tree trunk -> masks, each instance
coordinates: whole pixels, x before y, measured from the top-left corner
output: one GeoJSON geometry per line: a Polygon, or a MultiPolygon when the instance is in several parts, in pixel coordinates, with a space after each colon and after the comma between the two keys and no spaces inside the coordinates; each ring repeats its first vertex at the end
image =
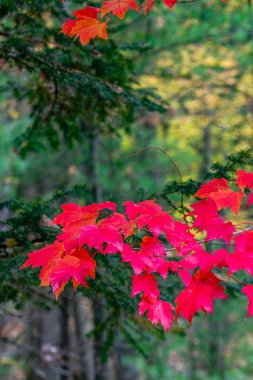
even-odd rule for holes
{"type": "Polygon", "coordinates": [[[69,372],[69,364],[70,366],[69,357],[70,349],[69,328],[69,303],[68,296],[67,292],[65,292],[65,296],[63,298],[61,307],[60,312],[60,346],[62,363],[61,370],[61,380],[68,380],[70,379],[69,372]]]}

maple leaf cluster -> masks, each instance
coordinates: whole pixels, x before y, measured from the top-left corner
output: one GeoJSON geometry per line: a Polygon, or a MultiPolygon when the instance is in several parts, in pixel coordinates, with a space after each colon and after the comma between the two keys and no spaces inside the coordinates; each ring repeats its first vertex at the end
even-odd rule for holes
{"type": "MultiPolygon", "coordinates": [[[[156,3],[156,0],[145,0],[139,7],[135,0],[109,0],[103,2],[101,8],[87,6],[72,13],[76,19],[70,19],[62,25],[62,29],[61,32],[71,37],[79,38],[82,45],[85,45],[89,43],[91,39],[98,37],[106,40],[108,39],[107,30],[107,25],[110,20],[111,15],[117,16],[118,18],[122,20],[127,12],[131,10],[138,12],[142,11],[145,15],[150,12],[150,11],[156,3]]],[[[162,2],[172,10],[178,1],[178,0],[164,0],[162,2]]],[[[227,0],[219,0],[224,2],[227,0]]]]}
{"type": "MultiPolygon", "coordinates": [[[[238,214],[244,200],[247,208],[253,201],[253,173],[248,173],[241,169],[237,173],[236,183],[231,187],[226,178],[214,179],[202,185],[195,195],[199,200],[191,205],[192,211],[186,216],[184,222],[175,220],[172,216],[153,200],[148,200],[138,203],[130,201],[124,203],[124,213],[117,212],[117,204],[108,201],[103,203],[80,206],[76,204],[66,204],[62,206],[63,211],[52,222],[62,227],[62,232],[56,238],[55,242],[29,254],[28,258],[21,268],[31,267],[42,267],[40,273],[41,286],[51,285],[57,298],[70,280],[75,288],[80,284],[88,288],[87,277],[95,279],[96,259],[97,254],[108,255],[120,254],[123,263],[128,263],[132,269],[132,297],[139,296],[139,315],[141,316],[146,312],[149,320],[154,324],[160,323],[167,332],[170,328],[173,320],[177,321],[179,316],[191,322],[196,312],[213,313],[213,300],[228,298],[223,283],[227,278],[233,278],[234,273],[243,270],[253,277],[253,231],[250,225],[247,229],[236,230],[236,225],[221,215],[220,210],[230,209],[234,214],[238,214]],[[171,303],[161,298],[158,280],[169,281],[172,276],[178,276],[182,284],[182,289],[171,303]],[[209,246],[202,243],[217,239],[224,242],[225,247],[209,252],[204,247],[209,246]]],[[[242,291],[249,298],[248,317],[253,314],[253,284],[243,284],[242,291]]]]}

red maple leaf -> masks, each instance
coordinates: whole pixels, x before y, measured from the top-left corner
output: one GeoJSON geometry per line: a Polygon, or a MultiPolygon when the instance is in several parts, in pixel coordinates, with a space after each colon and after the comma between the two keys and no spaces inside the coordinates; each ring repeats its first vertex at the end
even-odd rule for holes
{"type": "Polygon", "coordinates": [[[243,193],[245,189],[246,188],[253,189],[253,173],[250,172],[248,173],[243,170],[238,170],[237,173],[237,178],[236,182],[239,187],[240,188],[243,193]]]}
{"type": "Polygon", "coordinates": [[[44,267],[48,265],[51,261],[58,257],[60,257],[64,254],[65,250],[63,244],[57,241],[56,240],[53,244],[49,244],[46,246],[40,249],[35,251],[28,254],[28,258],[24,264],[22,265],[20,269],[21,269],[25,268],[29,266],[36,267],[40,267],[40,266],[44,267]]]}
{"type": "Polygon", "coordinates": [[[228,259],[229,271],[233,273],[240,270],[246,270],[249,274],[253,276],[253,231],[245,231],[239,235],[234,237],[234,244],[235,246],[233,255],[232,253],[228,259]]]}
{"type": "Polygon", "coordinates": [[[175,316],[177,320],[179,313],[184,318],[191,322],[193,317],[197,312],[201,310],[205,312],[213,313],[213,301],[216,299],[221,299],[228,298],[224,292],[224,288],[220,284],[221,280],[212,273],[213,272],[203,273],[200,269],[194,275],[192,279],[187,288],[182,291],[175,300],[177,304],[175,316]]]}
{"type": "Polygon", "coordinates": [[[131,266],[134,271],[134,273],[138,275],[144,271],[146,271],[153,267],[153,263],[152,259],[147,253],[142,250],[137,251],[127,244],[124,244],[124,246],[122,254],[121,254],[123,263],[124,262],[129,262],[131,266]]]}
{"type": "Polygon", "coordinates": [[[135,221],[139,229],[146,227],[152,232],[154,236],[157,236],[163,232],[165,227],[170,224],[173,220],[171,216],[166,212],[162,210],[161,206],[156,203],[152,200],[147,200],[139,203],[135,203],[131,201],[124,203],[125,207],[125,212],[129,219],[135,221]]]}
{"type": "Polygon", "coordinates": [[[248,306],[248,311],[247,318],[248,318],[253,315],[253,285],[249,284],[248,284],[242,288],[242,293],[246,294],[246,295],[248,298],[249,303],[248,306]]]}
{"type": "Polygon", "coordinates": [[[122,252],[123,248],[123,240],[121,234],[119,230],[113,226],[106,225],[102,226],[94,225],[89,226],[81,227],[80,232],[80,236],[78,240],[80,246],[86,245],[90,248],[94,248],[102,253],[106,254],[114,254],[118,252],[122,252]]]}
{"type": "Polygon", "coordinates": [[[101,16],[102,18],[107,14],[111,12],[115,15],[122,19],[124,18],[125,14],[129,9],[133,9],[137,11],[139,10],[138,6],[135,0],[111,0],[103,2],[101,9],[101,16]]]}
{"type": "Polygon", "coordinates": [[[221,179],[214,179],[201,186],[201,188],[196,192],[195,196],[202,198],[209,198],[213,199],[216,204],[218,210],[223,208],[230,207],[233,212],[237,214],[239,210],[241,205],[242,199],[244,195],[241,191],[235,192],[231,189],[229,187],[228,181],[223,178],[221,179]]]}
{"type": "Polygon", "coordinates": [[[107,33],[106,28],[107,30],[107,24],[108,20],[104,22],[98,21],[98,14],[100,11],[100,9],[88,6],[84,9],[80,9],[72,14],[76,15],[77,20],[68,20],[62,27],[62,33],[66,34],[71,37],[75,36],[77,39],[79,36],[82,45],[88,44],[90,40],[99,37],[103,39],[108,39],[107,33]]]}
{"type": "Polygon", "coordinates": [[[197,227],[200,231],[206,231],[206,241],[222,238],[227,244],[230,244],[231,239],[235,230],[235,228],[231,222],[226,222],[219,216],[217,207],[215,201],[209,198],[209,199],[199,201],[190,206],[195,210],[187,215],[195,215],[196,217],[193,224],[193,227],[197,227]]]}
{"type": "Polygon", "coordinates": [[[100,11],[100,9],[98,8],[88,6],[84,9],[80,9],[74,12],[73,13],[73,14],[76,18],[76,20],[70,19],[62,25],[62,29],[61,32],[71,37],[73,36],[72,31],[73,27],[76,26],[77,21],[87,17],[98,19],[98,14],[100,11]]]}
{"type": "MultiPolygon", "coordinates": [[[[224,267],[228,267],[230,258],[231,256],[229,252],[224,248],[218,250],[214,250],[213,253],[206,252],[204,251],[200,253],[199,252],[191,256],[192,263],[193,263],[191,268],[187,267],[192,270],[197,267],[201,268],[202,273],[206,273],[213,269],[215,267],[220,268],[224,267]]],[[[180,260],[180,265],[184,267],[185,267],[185,264],[181,261],[180,260]]],[[[187,260],[188,258],[184,259],[187,260]]]]}
{"type": "Polygon", "coordinates": [[[87,226],[95,224],[100,212],[107,209],[113,212],[116,211],[116,204],[112,202],[107,201],[102,203],[83,206],[82,207],[76,204],[68,204],[62,205],[63,212],[56,217],[53,222],[62,226],[63,228],[63,233],[58,235],[57,240],[62,241],[67,251],[74,249],[80,245],[78,240],[80,236],[81,227],[87,226]]]}
{"type": "Polygon", "coordinates": [[[40,274],[41,286],[48,286],[50,283],[57,298],[62,291],[69,280],[72,279],[73,284],[75,288],[80,284],[86,287],[88,287],[86,280],[87,276],[89,276],[94,279],[95,277],[95,272],[96,262],[89,254],[85,249],[77,249],[70,255],[66,255],[62,257],[59,257],[54,260],[46,267],[44,267],[40,274]]]}
{"type": "Polygon", "coordinates": [[[62,25],[61,33],[66,34],[66,35],[71,36],[71,32],[73,28],[76,24],[77,21],[72,19],[70,19],[62,25]]]}
{"type": "Polygon", "coordinates": [[[248,205],[253,204],[253,193],[249,194],[249,196],[247,202],[248,205]]]}
{"type": "Polygon", "coordinates": [[[155,299],[152,303],[147,297],[143,296],[139,304],[139,316],[142,316],[147,310],[148,312],[148,317],[150,321],[154,324],[161,323],[167,333],[170,328],[172,323],[173,315],[172,313],[173,307],[170,303],[159,299],[155,299]]]}
{"type": "Polygon", "coordinates": [[[132,297],[142,292],[143,292],[146,297],[150,300],[154,300],[158,298],[160,296],[160,292],[158,286],[158,284],[153,274],[142,274],[140,275],[136,275],[132,277],[133,281],[132,286],[132,297]]]}
{"type": "Polygon", "coordinates": [[[200,188],[194,195],[199,198],[207,198],[211,195],[209,194],[215,193],[219,191],[225,190],[229,188],[229,184],[227,180],[223,178],[219,179],[215,179],[211,180],[204,184],[202,184],[200,188]]]}
{"type": "Polygon", "coordinates": [[[177,2],[177,0],[164,0],[164,4],[166,4],[169,8],[173,9],[174,7],[177,2]]]}
{"type": "Polygon", "coordinates": [[[121,231],[124,236],[125,239],[129,237],[131,235],[135,233],[136,224],[133,220],[128,221],[124,215],[119,213],[115,213],[113,216],[103,219],[98,222],[98,225],[103,226],[108,225],[113,226],[121,231]]]}
{"type": "Polygon", "coordinates": [[[67,228],[78,227],[94,224],[101,210],[108,209],[114,212],[116,211],[116,204],[112,202],[108,201],[106,202],[97,204],[93,204],[85,206],[80,206],[76,204],[70,204],[72,203],[62,205],[63,212],[58,215],[54,218],[53,223],[58,224],[64,227],[64,231],[67,231],[67,228]]]}
{"type": "Polygon", "coordinates": [[[175,272],[178,270],[178,263],[174,261],[168,261],[161,257],[156,257],[152,259],[152,267],[151,265],[148,271],[149,273],[153,273],[155,272],[159,273],[164,280],[165,281],[168,275],[168,271],[175,272]]]}
{"type": "Polygon", "coordinates": [[[140,245],[143,250],[148,255],[152,257],[155,256],[166,256],[166,252],[164,246],[159,239],[155,238],[157,237],[144,236],[140,245]]]}
{"type": "Polygon", "coordinates": [[[148,215],[153,215],[154,213],[158,213],[162,211],[162,210],[161,206],[157,204],[154,200],[147,200],[142,202],[136,203],[129,201],[124,203],[125,209],[125,213],[128,217],[130,219],[136,219],[137,217],[138,216],[143,214],[148,215]]]}

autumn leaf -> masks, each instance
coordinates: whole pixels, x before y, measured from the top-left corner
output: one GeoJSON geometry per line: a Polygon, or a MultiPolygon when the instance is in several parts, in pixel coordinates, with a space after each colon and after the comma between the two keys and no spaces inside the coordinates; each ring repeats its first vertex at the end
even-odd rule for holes
{"type": "Polygon", "coordinates": [[[154,213],[158,213],[162,211],[162,210],[161,206],[157,204],[154,200],[145,200],[145,201],[137,203],[130,201],[124,203],[125,209],[125,213],[128,217],[130,219],[135,219],[140,215],[153,215],[154,213]]]}
{"type": "Polygon", "coordinates": [[[148,312],[148,317],[150,321],[154,324],[161,323],[161,324],[164,328],[166,332],[168,332],[171,326],[173,317],[172,310],[173,310],[173,306],[168,302],[161,300],[157,299],[153,302],[150,302],[150,301],[147,297],[143,296],[139,304],[139,316],[142,316],[147,310],[148,312]]]}
{"type": "Polygon", "coordinates": [[[244,270],[248,272],[253,277],[253,231],[244,231],[239,235],[234,238],[234,253],[230,255],[228,263],[230,272],[233,273],[240,270],[244,270]]]}
{"type": "Polygon", "coordinates": [[[104,39],[108,39],[107,33],[106,28],[107,30],[107,24],[108,20],[104,22],[101,22],[98,20],[87,17],[88,18],[84,18],[80,21],[78,21],[71,31],[71,36],[75,36],[80,38],[81,45],[85,45],[89,43],[91,39],[93,39],[97,37],[104,39]]]}
{"type": "Polygon", "coordinates": [[[164,0],[164,4],[168,6],[169,8],[173,9],[175,5],[177,2],[177,0],[164,0]]]}
{"type": "Polygon", "coordinates": [[[153,273],[155,272],[160,274],[164,281],[165,281],[168,275],[169,270],[172,272],[176,272],[178,268],[178,263],[174,261],[168,261],[161,257],[156,257],[152,259],[152,266],[149,268],[148,273],[153,273]]]}
{"type": "Polygon", "coordinates": [[[145,251],[141,250],[137,251],[127,244],[124,244],[123,252],[121,253],[122,261],[125,262],[129,262],[135,274],[139,275],[140,274],[144,271],[148,270],[153,267],[153,263],[152,259],[145,251]]]}
{"type": "Polygon", "coordinates": [[[36,267],[40,267],[40,266],[44,267],[48,265],[52,260],[63,255],[65,251],[65,249],[62,243],[57,241],[56,240],[53,244],[49,244],[46,246],[40,249],[35,251],[28,254],[28,258],[24,264],[22,265],[20,269],[23,269],[29,266],[36,267]]]}
{"type": "Polygon", "coordinates": [[[85,9],[81,9],[73,13],[76,16],[77,20],[72,20],[68,20],[62,27],[62,33],[66,34],[71,37],[75,36],[75,38],[79,38],[82,45],[88,44],[90,40],[99,37],[103,39],[108,39],[107,32],[107,24],[108,20],[102,22],[98,20],[98,14],[100,11],[100,9],[92,7],[87,6],[85,9]]]}
{"type": "Polygon", "coordinates": [[[161,241],[156,238],[157,237],[144,236],[140,244],[140,246],[147,255],[152,256],[166,256],[166,252],[164,246],[161,242],[161,241]]]}
{"type": "Polygon", "coordinates": [[[195,195],[199,198],[209,198],[213,199],[216,204],[218,210],[223,208],[230,207],[233,212],[237,214],[239,210],[241,205],[242,199],[244,195],[241,191],[235,192],[231,189],[229,187],[228,181],[223,178],[221,179],[216,179],[212,180],[201,186],[201,188],[197,191],[195,195]]]}
{"type": "Polygon", "coordinates": [[[211,272],[207,273],[203,273],[200,269],[193,276],[191,281],[187,287],[179,294],[175,300],[177,304],[176,311],[176,320],[179,314],[184,318],[191,322],[193,317],[197,312],[201,310],[205,312],[213,313],[213,301],[216,299],[221,299],[228,298],[224,292],[224,288],[220,284],[221,280],[217,277],[211,272]]]}
{"type": "Polygon", "coordinates": [[[124,18],[125,14],[129,9],[133,9],[137,11],[139,10],[138,6],[135,0],[111,0],[103,2],[101,9],[101,16],[102,18],[107,14],[111,12],[115,15],[122,19],[124,18]]]}
{"type": "Polygon", "coordinates": [[[132,277],[133,281],[132,286],[132,297],[142,292],[143,292],[146,297],[150,300],[152,300],[156,299],[160,296],[160,292],[158,286],[158,284],[153,274],[143,274],[141,275],[136,275],[132,277]]]}
{"type": "Polygon", "coordinates": [[[219,179],[214,179],[202,185],[201,186],[200,188],[194,195],[199,198],[207,198],[211,195],[209,194],[215,193],[219,191],[226,190],[229,188],[229,184],[227,180],[223,178],[219,179]]]}
{"type": "Polygon", "coordinates": [[[194,215],[195,219],[192,227],[197,227],[199,231],[206,231],[206,240],[208,241],[221,238],[228,244],[230,244],[231,239],[235,230],[235,228],[232,222],[226,222],[220,217],[218,213],[218,209],[215,201],[209,198],[209,199],[199,201],[190,206],[195,209],[187,215],[194,215]]]}
{"type": "Polygon", "coordinates": [[[246,294],[246,295],[248,298],[249,303],[248,304],[248,311],[247,318],[248,318],[253,315],[253,285],[249,284],[248,284],[242,288],[242,293],[246,294]]]}
{"type": "Polygon", "coordinates": [[[100,212],[108,209],[113,212],[116,211],[116,204],[112,202],[107,201],[102,203],[88,205],[86,206],[80,206],[76,204],[66,204],[62,205],[63,212],[56,217],[53,222],[62,226],[63,228],[63,233],[58,235],[57,238],[58,240],[63,242],[65,248],[69,251],[79,246],[78,238],[80,237],[80,231],[81,227],[87,226],[95,224],[100,212]]]}
{"type": "MultiPolygon", "coordinates": [[[[75,255],[67,255],[62,258],[57,259],[54,264],[50,269],[44,276],[47,276],[52,286],[54,294],[55,294],[57,298],[71,278],[75,288],[80,284],[84,286],[84,287],[88,287],[86,280],[88,276],[94,279],[95,277],[95,270],[96,264],[95,260],[91,257],[87,251],[83,249],[78,249],[75,255]]],[[[43,278],[42,283],[43,285],[43,278]]]]}
{"type": "Polygon", "coordinates": [[[88,247],[93,248],[93,247],[102,253],[106,254],[114,254],[118,252],[122,252],[123,248],[123,240],[121,234],[118,229],[113,226],[107,226],[109,225],[102,226],[93,225],[89,226],[81,227],[80,232],[80,236],[78,240],[79,242],[79,246],[87,245],[88,247]]]}
{"type": "Polygon", "coordinates": [[[77,21],[72,19],[70,19],[62,25],[61,33],[62,32],[64,34],[69,35],[67,36],[72,36],[71,32],[74,26],[75,26],[77,21]]]}
{"type": "Polygon", "coordinates": [[[240,188],[243,193],[245,189],[246,188],[253,189],[253,173],[248,173],[243,170],[238,170],[237,173],[237,177],[236,182],[239,187],[240,188]]]}
{"type": "Polygon", "coordinates": [[[103,226],[108,225],[113,226],[117,228],[121,231],[125,238],[127,238],[131,235],[135,233],[136,224],[133,220],[128,221],[124,215],[119,213],[114,213],[114,215],[110,217],[106,218],[103,219],[99,221],[98,225],[103,226]]]}

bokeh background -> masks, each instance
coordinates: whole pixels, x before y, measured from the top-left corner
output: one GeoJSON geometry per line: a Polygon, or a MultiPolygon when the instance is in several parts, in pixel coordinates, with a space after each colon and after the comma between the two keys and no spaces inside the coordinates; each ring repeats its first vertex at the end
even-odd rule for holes
{"type": "MultiPolygon", "coordinates": [[[[21,275],[19,269],[27,252],[50,240],[49,223],[62,202],[75,200],[82,204],[110,199],[121,202],[132,199],[141,200],[151,195],[164,195],[162,200],[171,211],[180,216],[180,196],[174,191],[177,181],[203,180],[215,161],[225,165],[231,155],[251,150],[253,141],[253,4],[247,0],[229,0],[225,3],[216,0],[180,1],[173,11],[159,2],[147,16],[130,12],[123,21],[113,20],[108,42],[96,40],[86,48],[59,33],[60,27],[72,10],[82,7],[83,2],[66,0],[64,6],[57,1],[0,1],[0,144],[1,232],[0,352],[0,379],[5,380],[159,380],[251,380],[253,376],[253,321],[245,320],[247,307],[246,296],[215,304],[215,316],[198,315],[191,326],[180,321],[167,335],[149,325],[147,321],[137,322],[137,305],[126,297],[131,286],[118,267],[118,262],[102,262],[97,285],[91,290],[74,293],[68,288],[57,304],[50,290],[38,288],[37,276],[28,271],[21,275]]],[[[251,220],[252,216],[248,210],[243,219],[251,220]]],[[[185,196],[186,206],[191,199],[185,196]]]]}

